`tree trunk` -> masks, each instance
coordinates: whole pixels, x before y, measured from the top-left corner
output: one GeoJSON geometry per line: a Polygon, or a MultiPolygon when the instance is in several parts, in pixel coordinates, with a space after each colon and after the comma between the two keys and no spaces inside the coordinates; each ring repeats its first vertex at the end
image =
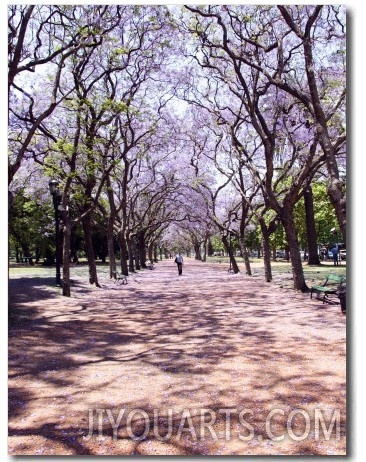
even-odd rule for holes
{"type": "Polygon", "coordinates": [[[153,249],[154,257],[154,261],[156,264],[159,260],[158,251],[159,251],[158,246],[157,244],[154,244],[153,249]]]}
{"type": "Polygon", "coordinates": [[[194,238],[193,242],[195,255],[195,259],[201,261],[202,261],[202,257],[200,249],[200,244],[196,238],[194,238]]]}
{"type": "MultiPolygon", "coordinates": [[[[80,249],[81,236],[74,236],[72,235],[70,239],[71,239],[70,244],[70,260],[74,263],[78,264],[79,262],[78,253],[80,249]]],[[[77,228],[75,226],[74,231],[74,235],[77,228]]]]}
{"type": "Polygon", "coordinates": [[[252,276],[251,268],[250,263],[248,252],[245,246],[244,242],[244,238],[240,238],[239,241],[240,250],[242,255],[245,266],[245,270],[247,275],[252,276]]]}
{"type": "Polygon", "coordinates": [[[271,251],[270,247],[269,238],[270,234],[266,225],[264,219],[261,218],[259,221],[261,229],[262,235],[262,247],[264,267],[264,272],[265,280],[266,282],[270,282],[272,281],[271,258],[271,251]]]}
{"type": "Polygon", "coordinates": [[[133,247],[133,253],[134,265],[136,270],[140,270],[141,269],[140,262],[140,256],[139,243],[137,235],[134,235],[132,239],[133,247]]]}
{"type": "Polygon", "coordinates": [[[236,274],[240,272],[239,268],[236,261],[232,248],[226,236],[222,236],[222,241],[225,248],[229,256],[229,258],[233,272],[236,274]]]}
{"type": "Polygon", "coordinates": [[[82,220],[84,236],[85,244],[85,249],[88,261],[89,269],[89,283],[94,284],[98,287],[100,287],[98,280],[96,264],[94,251],[91,233],[91,215],[89,214],[82,220]]]}
{"type": "Polygon", "coordinates": [[[118,239],[120,248],[121,264],[121,271],[123,275],[128,276],[128,262],[127,260],[129,255],[128,254],[128,249],[126,239],[123,231],[120,231],[118,235],[118,239]]]}
{"type": "Polygon", "coordinates": [[[136,250],[133,239],[130,238],[128,239],[127,240],[128,253],[129,259],[129,272],[131,272],[131,273],[135,272],[134,257],[136,250]]]}
{"type": "Polygon", "coordinates": [[[272,249],[272,260],[275,261],[277,260],[277,250],[274,246],[272,249]]]}
{"type": "Polygon", "coordinates": [[[334,207],[344,242],[346,243],[346,198],[343,191],[343,185],[340,179],[338,166],[336,157],[336,153],[331,140],[328,129],[328,122],[324,113],[321,103],[317,86],[317,81],[314,69],[315,69],[312,50],[313,41],[310,36],[303,39],[304,54],[306,65],[306,70],[310,94],[314,110],[318,138],[326,159],[326,165],[329,176],[327,190],[329,197],[334,207]]]}
{"type": "Polygon", "coordinates": [[[293,216],[292,209],[288,208],[289,209],[284,210],[282,221],[285,230],[287,242],[289,247],[292,270],[294,285],[294,289],[304,292],[309,291],[305,281],[303,269],[301,259],[299,246],[297,237],[295,224],[293,216]]]}
{"type": "Polygon", "coordinates": [[[115,206],[113,189],[111,185],[111,180],[108,174],[106,180],[107,188],[107,192],[109,203],[110,209],[110,213],[108,218],[107,233],[107,244],[109,259],[110,278],[116,277],[116,271],[117,269],[114,242],[114,227],[117,214],[116,208],[115,206]]]}
{"type": "Polygon", "coordinates": [[[304,199],[306,222],[307,235],[308,247],[308,265],[319,265],[320,263],[318,252],[317,243],[317,239],[315,222],[314,218],[313,195],[311,186],[310,186],[304,190],[304,199]]]}
{"type": "Polygon", "coordinates": [[[207,239],[205,239],[203,243],[203,254],[202,261],[205,262],[206,262],[207,258],[207,239]]]}
{"type": "Polygon", "coordinates": [[[209,237],[207,248],[207,253],[209,257],[213,256],[214,252],[212,242],[210,238],[209,237]]]}
{"type": "Polygon", "coordinates": [[[146,268],[146,250],[145,233],[142,231],[140,231],[137,236],[138,240],[138,248],[139,260],[141,268],[146,268]]]}
{"type": "Polygon", "coordinates": [[[148,260],[151,262],[155,261],[154,260],[154,242],[152,241],[150,241],[148,245],[148,260]]]}
{"type": "Polygon", "coordinates": [[[71,297],[71,291],[70,268],[70,260],[71,238],[71,225],[69,220],[64,218],[63,237],[63,277],[62,290],[63,296],[71,297]]]}
{"type": "Polygon", "coordinates": [[[285,246],[285,257],[286,261],[290,262],[288,261],[290,261],[290,250],[289,246],[285,246]]]}
{"type": "MultiPolygon", "coordinates": [[[[346,235],[346,198],[342,191],[343,185],[341,181],[334,174],[328,181],[328,185],[327,189],[328,195],[334,207],[338,221],[339,227],[342,234],[343,242],[346,243],[347,236],[346,235]]],[[[328,167],[328,171],[331,169],[328,167]]]]}
{"type": "Polygon", "coordinates": [[[113,278],[116,273],[116,261],[114,245],[113,223],[112,221],[109,221],[107,229],[107,242],[109,261],[110,278],[113,278]]]}
{"type": "Polygon", "coordinates": [[[15,253],[16,262],[19,263],[20,261],[20,257],[19,248],[17,245],[15,248],[16,255],[15,253]]]}

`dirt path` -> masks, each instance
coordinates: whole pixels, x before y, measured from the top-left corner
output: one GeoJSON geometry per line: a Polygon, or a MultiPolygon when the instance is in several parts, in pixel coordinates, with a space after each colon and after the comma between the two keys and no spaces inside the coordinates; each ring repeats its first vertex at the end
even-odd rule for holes
{"type": "Polygon", "coordinates": [[[76,277],[72,299],[64,298],[43,279],[29,278],[12,279],[9,283],[10,318],[9,349],[9,455],[54,454],[58,455],[207,454],[218,455],[345,454],[346,386],[346,317],[342,315],[338,305],[324,305],[305,294],[299,294],[253,278],[228,273],[223,266],[186,260],[181,278],[171,260],[159,262],[153,271],[146,270],[130,277],[127,285],[116,286],[104,276],[101,289],[92,288],[76,277]]]}

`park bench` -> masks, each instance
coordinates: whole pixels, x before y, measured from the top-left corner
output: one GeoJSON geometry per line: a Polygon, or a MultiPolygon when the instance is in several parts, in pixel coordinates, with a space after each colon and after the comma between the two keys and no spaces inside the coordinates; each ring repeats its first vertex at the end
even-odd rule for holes
{"type": "MultiPolygon", "coordinates": [[[[345,276],[336,275],[332,274],[328,274],[325,279],[324,283],[321,285],[315,285],[310,288],[310,294],[312,299],[313,292],[317,294],[318,298],[322,299],[323,303],[331,301],[329,295],[335,295],[339,296],[339,287],[346,282],[345,276]]],[[[343,307],[342,310],[343,312],[343,307]]]]}
{"type": "Polygon", "coordinates": [[[112,273],[113,275],[115,285],[116,284],[127,284],[127,276],[126,276],[122,274],[117,271],[116,271],[112,273]]]}

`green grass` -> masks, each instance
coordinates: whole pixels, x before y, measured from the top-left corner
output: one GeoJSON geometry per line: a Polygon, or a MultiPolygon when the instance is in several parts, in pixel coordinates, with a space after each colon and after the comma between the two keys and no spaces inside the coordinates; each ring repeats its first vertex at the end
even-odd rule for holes
{"type": "MultiPolygon", "coordinates": [[[[332,261],[328,261],[316,266],[308,265],[307,262],[302,262],[305,281],[309,288],[310,286],[323,283],[327,274],[333,274],[346,276],[346,262],[342,262],[342,264],[335,267],[332,261]]],[[[279,285],[284,288],[292,288],[293,284],[291,263],[284,260],[280,260],[276,261],[271,261],[272,278],[272,282],[279,285]]],[[[265,276],[264,275],[263,259],[260,259],[251,257],[250,260],[252,271],[252,275],[260,278],[265,276]]],[[[206,260],[211,263],[219,263],[224,269],[229,268],[229,259],[226,257],[210,257],[206,260]]],[[[237,262],[240,270],[245,275],[245,267],[241,258],[237,258],[237,262]]]]}
{"type": "MultiPolygon", "coordinates": [[[[47,267],[40,265],[29,266],[25,266],[20,264],[18,265],[14,263],[10,265],[9,270],[9,277],[51,277],[55,276],[56,271],[55,267],[47,267]]],[[[71,277],[75,276],[86,277],[88,276],[88,266],[86,263],[82,263],[82,264],[70,267],[70,271],[71,277]]],[[[97,267],[98,274],[108,273],[109,269],[109,264],[98,264],[97,267]]],[[[62,267],[61,272],[62,274],[62,267]]]]}
{"type": "Polygon", "coordinates": [[[55,268],[35,266],[26,266],[28,267],[20,266],[11,266],[8,273],[11,278],[12,276],[19,277],[38,277],[36,276],[44,277],[51,276],[55,274],[55,268]]]}
{"type": "MultiPolygon", "coordinates": [[[[334,267],[332,262],[323,263],[318,266],[310,266],[305,262],[303,262],[303,269],[306,282],[310,285],[322,282],[327,274],[331,273],[346,276],[346,265],[344,261],[339,267],[334,267]]],[[[9,277],[19,278],[20,277],[55,277],[55,267],[45,267],[40,265],[30,266],[18,265],[14,263],[9,266],[9,277]]],[[[291,280],[292,271],[290,262],[285,261],[271,262],[273,282],[276,282],[276,276],[281,277],[288,275],[291,280]]],[[[84,262],[75,266],[71,266],[70,271],[71,277],[77,277],[88,278],[88,265],[84,262]]],[[[253,275],[260,276],[264,274],[263,259],[251,258],[252,270],[253,275]]],[[[208,257],[207,262],[219,264],[223,269],[229,268],[229,261],[227,257],[208,257]]],[[[109,277],[109,267],[108,263],[104,264],[98,263],[97,266],[98,275],[101,277],[109,277]]],[[[241,272],[245,274],[245,269],[243,261],[238,258],[237,261],[241,272]]]]}

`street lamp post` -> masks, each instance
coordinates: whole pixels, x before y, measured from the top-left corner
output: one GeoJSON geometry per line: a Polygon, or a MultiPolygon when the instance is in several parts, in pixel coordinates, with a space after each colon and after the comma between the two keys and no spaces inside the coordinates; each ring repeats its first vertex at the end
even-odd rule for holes
{"type": "Polygon", "coordinates": [[[53,202],[55,217],[55,234],[56,256],[56,284],[61,286],[61,273],[60,268],[61,264],[60,251],[60,210],[62,210],[61,200],[62,196],[61,192],[58,188],[58,182],[55,180],[51,180],[49,183],[49,189],[51,194],[53,198],[53,202]]]}

